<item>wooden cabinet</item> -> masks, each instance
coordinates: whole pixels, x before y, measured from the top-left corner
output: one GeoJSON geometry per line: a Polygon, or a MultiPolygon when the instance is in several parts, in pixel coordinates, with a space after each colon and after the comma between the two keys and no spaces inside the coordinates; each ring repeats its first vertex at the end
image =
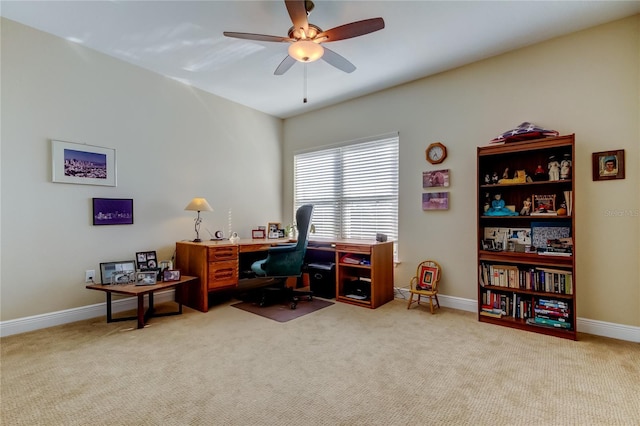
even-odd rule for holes
{"type": "Polygon", "coordinates": [[[574,134],[536,140],[481,147],[477,148],[477,221],[478,317],[479,321],[577,340],[576,320],[575,203],[574,179],[575,171],[574,134]],[[549,163],[552,171],[564,161],[571,166],[549,176],[549,163]],[[497,183],[490,180],[494,173],[502,176],[507,168],[507,180],[497,183]],[[494,201],[497,193],[504,203],[494,201]],[[528,216],[526,205],[531,204],[528,216]],[[505,209],[516,212],[510,215],[505,209]]]}
{"type": "Polygon", "coordinates": [[[335,242],[336,276],[336,301],[367,307],[374,309],[392,300],[394,296],[393,273],[393,242],[360,242],[347,240],[335,242]]]}
{"type": "Polygon", "coordinates": [[[238,245],[234,245],[227,242],[210,241],[197,243],[191,242],[176,242],[176,268],[180,270],[182,274],[187,275],[197,276],[200,280],[198,285],[186,286],[179,296],[183,304],[203,312],[208,312],[208,292],[236,287],[238,282],[238,245]]]}

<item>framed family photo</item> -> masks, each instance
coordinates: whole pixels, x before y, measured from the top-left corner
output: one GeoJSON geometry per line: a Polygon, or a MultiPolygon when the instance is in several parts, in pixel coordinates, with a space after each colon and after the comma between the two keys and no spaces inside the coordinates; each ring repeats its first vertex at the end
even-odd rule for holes
{"type": "Polygon", "coordinates": [[[592,173],[593,181],[620,179],[625,179],[625,171],[624,150],[615,150],[613,151],[609,151],[597,152],[592,154],[592,173]]]}
{"type": "Polygon", "coordinates": [[[52,182],[109,186],[116,186],[116,154],[115,149],[68,142],[55,140],[52,140],[51,148],[52,152],[52,182]]]}
{"type": "Polygon", "coordinates": [[[144,271],[149,270],[153,270],[158,268],[158,263],[157,258],[156,251],[149,251],[145,252],[136,252],[136,259],[139,270],[144,271]]]}

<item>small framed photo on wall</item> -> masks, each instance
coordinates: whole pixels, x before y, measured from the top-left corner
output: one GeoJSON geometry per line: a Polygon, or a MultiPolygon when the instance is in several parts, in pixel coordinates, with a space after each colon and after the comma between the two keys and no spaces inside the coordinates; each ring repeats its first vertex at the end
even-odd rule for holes
{"type": "Polygon", "coordinates": [[[625,179],[625,171],[624,150],[615,150],[613,151],[609,151],[597,152],[592,154],[592,169],[593,181],[597,181],[619,179],[625,179]]]}

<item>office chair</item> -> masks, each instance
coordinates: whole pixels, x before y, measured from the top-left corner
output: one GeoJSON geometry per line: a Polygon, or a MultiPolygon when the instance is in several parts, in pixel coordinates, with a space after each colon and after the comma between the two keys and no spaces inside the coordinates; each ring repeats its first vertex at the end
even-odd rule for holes
{"type": "Polygon", "coordinates": [[[301,296],[312,300],[313,293],[309,291],[303,291],[290,288],[286,286],[287,278],[301,276],[303,264],[306,252],[311,224],[311,219],[313,211],[313,205],[308,204],[300,207],[296,213],[296,224],[299,232],[297,242],[293,244],[280,245],[269,248],[267,258],[254,262],[251,266],[252,271],[259,277],[265,280],[266,286],[262,290],[260,306],[264,306],[274,298],[274,294],[282,299],[286,298],[290,303],[290,308],[295,309],[301,296]]]}

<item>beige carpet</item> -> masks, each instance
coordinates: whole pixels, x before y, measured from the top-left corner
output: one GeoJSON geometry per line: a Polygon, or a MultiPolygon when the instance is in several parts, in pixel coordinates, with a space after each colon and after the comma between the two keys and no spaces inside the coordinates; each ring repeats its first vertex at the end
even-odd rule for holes
{"type": "Polygon", "coordinates": [[[576,342],[476,322],[474,314],[442,308],[433,316],[423,306],[408,311],[404,301],[394,301],[374,310],[338,303],[283,324],[229,306],[233,301],[213,308],[207,315],[187,309],[182,316],[155,318],[145,330],[132,329],[134,322],[105,324],[104,317],[1,339],[1,425],[471,425],[640,425],[640,345],[582,334],[576,342]]]}

